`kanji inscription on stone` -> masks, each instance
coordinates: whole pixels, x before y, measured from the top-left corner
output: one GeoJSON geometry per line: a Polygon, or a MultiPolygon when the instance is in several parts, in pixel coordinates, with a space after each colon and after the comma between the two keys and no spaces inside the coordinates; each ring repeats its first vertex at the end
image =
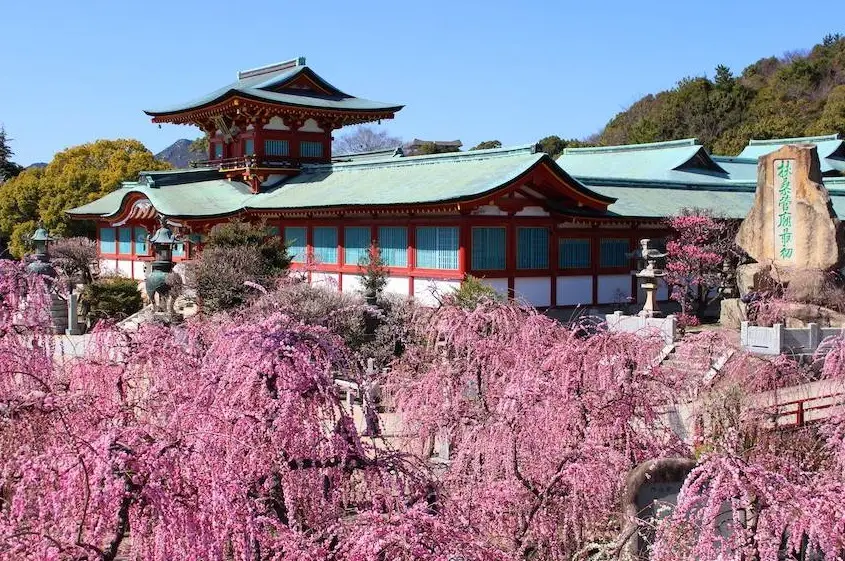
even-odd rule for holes
{"type": "Polygon", "coordinates": [[[774,169],[774,217],[773,221],[774,225],[775,259],[781,261],[795,261],[794,219],[794,192],[793,188],[794,176],[794,160],[788,159],[781,159],[773,161],[774,169]]]}

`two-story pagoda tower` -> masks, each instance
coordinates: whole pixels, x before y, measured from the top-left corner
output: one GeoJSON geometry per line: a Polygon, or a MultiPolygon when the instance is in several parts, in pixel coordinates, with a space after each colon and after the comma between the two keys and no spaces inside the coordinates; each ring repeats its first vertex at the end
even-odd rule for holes
{"type": "Polygon", "coordinates": [[[227,178],[246,182],[255,193],[260,192],[261,184],[298,173],[302,163],[327,163],[331,161],[332,131],[345,125],[358,124],[392,118],[403,106],[357,98],[341,91],[323,79],[307,66],[303,56],[292,60],[237,73],[237,81],[194,101],[166,109],[145,111],[155,123],[188,124],[198,126],[209,137],[208,161],[194,163],[198,167],[215,167],[225,172],[227,178]]]}

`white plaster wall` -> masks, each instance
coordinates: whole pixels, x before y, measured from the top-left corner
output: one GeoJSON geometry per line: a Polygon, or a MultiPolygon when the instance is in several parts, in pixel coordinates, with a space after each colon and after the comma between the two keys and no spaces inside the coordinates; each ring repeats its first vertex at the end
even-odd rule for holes
{"type": "Polygon", "coordinates": [[[342,274],[342,292],[361,292],[361,275],[347,274],[342,274]]]}
{"type": "Polygon", "coordinates": [[[631,275],[599,275],[598,280],[598,303],[602,304],[611,303],[617,303],[631,295],[631,275]]]}
{"type": "Polygon", "coordinates": [[[145,263],[142,261],[133,261],[133,278],[141,280],[146,278],[145,269],[145,263]]]}
{"type": "Polygon", "coordinates": [[[514,289],[516,297],[524,300],[534,306],[551,306],[551,277],[519,277],[515,279],[514,289]]]}
{"type": "Polygon", "coordinates": [[[557,285],[556,305],[561,306],[583,305],[588,306],[592,304],[592,296],[593,278],[590,274],[583,276],[575,276],[557,277],[556,283],[557,285]]]}
{"type": "Polygon", "coordinates": [[[270,120],[263,128],[267,130],[290,130],[284,123],[283,119],[277,116],[273,116],[270,120]]]}
{"type": "Polygon", "coordinates": [[[117,269],[118,273],[129,278],[133,278],[133,262],[129,260],[117,260],[117,269]]]}
{"type": "Polygon", "coordinates": [[[409,296],[409,282],[407,277],[394,277],[392,276],[387,278],[387,282],[384,291],[405,296],[409,296]]]}
{"type": "Polygon", "coordinates": [[[309,117],[298,131],[309,132],[325,132],[318,125],[315,119],[309,117]]]}
{"type": "Polygon", "coordinates": [[[99,259],[99,266],[100,274],[104,274],[106,275],[110,274],[114,274],[118,272],[116,260],[112,259],[99,259]]]}
{"type": "Polygon", "coordinates": [[[458,289],[461,283],[459,280],[444,280],[420,278],[414,278],[414,298],[423,305],[432,306],[438,303],[437,298],[441,298],[446,295],[458,289]]]}
{"type": "Polygon", "coordinates": [[[312,285],[317,285],[324,286],[332,288],[337,289],[338,285],[339,275],[334,273],[313,272],[311,276],[311,281],[312,285]]]}
{"type": "Polygon", "coordinates": [[[503,296],[508,296],[508,278],[481,278],[480,281],[494,289],[497,292],[503,296]]]}

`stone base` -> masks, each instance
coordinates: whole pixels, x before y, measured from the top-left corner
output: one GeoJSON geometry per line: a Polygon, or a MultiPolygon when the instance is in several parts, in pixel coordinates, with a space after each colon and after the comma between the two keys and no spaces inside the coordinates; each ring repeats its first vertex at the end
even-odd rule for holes
{"type": "Polygon", "coordinates": [[[747,320],[747,305],[738,298],[724,299],[720,302],[720,317],[719,321],[722,327],[733,329],[739,329],[742,322],[747,320]]]}
{"type": "Polygon", "coordinates": [[[845,327],[845,314],[820,306],[812,304],[792,303],[784,307],[786,319],[786,327],[791,328],[805,327],[809,323],[815,323],[822,327],[845,327]]]}
{"type": "Polygon", "coordinates": [[[779,266],[775,266],[770,263],[750,263],[737,267],[737,286],[742,297],[746,296],[750,292],[770,292],[789,287],[791,300],[800,301],[809,301],[818,296],[825,284],[825,280],[829,272],[817,269],[802,269],[779,266]]]}

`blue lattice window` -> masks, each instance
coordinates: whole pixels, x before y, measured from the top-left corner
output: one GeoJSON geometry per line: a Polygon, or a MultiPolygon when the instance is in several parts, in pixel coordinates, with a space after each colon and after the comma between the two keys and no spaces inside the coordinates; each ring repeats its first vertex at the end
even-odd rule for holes
{"type": "Polygon", "coordinates": [[[309,141],[300,141],[300,157],[307,158],[319,158],[323,156],[323,145],[321,142],[309,141]]]}
{"type": "Polygon", "coordinates": [[[255,151],[254,146],[254,140],[250,138],[244,140],[244,155],[248,156],[249,155],[254,155],[255,151]]]}
{"type": "Polygon", "coordinates": [[[313,252],[314,258],[317,263],[334,264],[338,262],[337,250],[338,242],[337,228],[333,227],[314,227],[312,232],[313,238],[313,252]]]}
{"type": "Polygon", "coordinates": [[[371,227],[346,227],[344,231],[344,263],[350,265],[358,265],[366,262],[369,247],[371,244],[371,227]]]}
{"type": "Polygon", "coordinates": [[[304,263],[306,260],[306,227],[284,227],[284,238],[288,248],[288,253],[291,257],[291,260],[296,263],[304,263]]]}
{"type": "Polygon", "coordinates": [[[217,142],[219,143],[213,143],[214,155],[214,159],[222,159],[223,157],[224,150],[223,143],[217,142]]]}
{"type": "Polygon", "coordinates": [[[378,244],[381,251],[381,255],[385,265],[393,267],[407,267],[407,251],[408,247],[407,238],[407,227],[381,226],[378,231],[378,244]]]}
{"type": "Polygon", "coordinates": [[[532,227],[522,227],[517,229],[517,269],[549,269],[549,230],[546,228],[532,227]]]}
{"type": "Polygon", "coordinates": [[[600,244],[600,266],[603,268],[621,268],[630,266],[630,258],[628,255],[630,251],[629,239],[601,239],[600,244]]]}
{"type": "Polygon", "coordinates": [[[100,252],[104,254],[114,254],[117,250],[115,228],[99,228],[100,252]]]}
{"type": "Polygon", "coordinates": [[[175,257],[185,257],[186,253],[186,247],[184,242],[177,242],[173,245],[172,256],[175,257]]]}
{"type": "Polygon", "coordinates": [[[133,240],[132,227],[122,227],[118,229],[118,254],[131,255],[132,251],[133,240]]]}
{"type": "Polygon", "coordinates": [[[419,268],[456,270],[458,267],[459,227],[418,227],[416,231],[416,265],[419,268]]]}
{"type": "Polygon", "coordinates": [[[589,268],[591,264],[591,247],[589,239],[559,239],[558,264],[560,269],[582,269],[589,268]]]}
{"type": "Polygon", "coordinates": [[[289,156],[289,144],[288,140],[275,140],[267,139],[264,144],[265,150],[265,156],[289,156]]]}
{"type": "Polygon", "coordinates": [[[471,261],[473,270],[501,270],[505,269],[505,257],[506,253],[505,243],[506,235],[504,227],[476,227],[472,229],[472,254],[471,261]]]}
{"type": "Polygon", "coordinates": [[[142,227],[134,227],[134,243],[135,247],[134,250],[136,255],[146,255],[148,250],[148,232],[146,228],[142,227]]]}

